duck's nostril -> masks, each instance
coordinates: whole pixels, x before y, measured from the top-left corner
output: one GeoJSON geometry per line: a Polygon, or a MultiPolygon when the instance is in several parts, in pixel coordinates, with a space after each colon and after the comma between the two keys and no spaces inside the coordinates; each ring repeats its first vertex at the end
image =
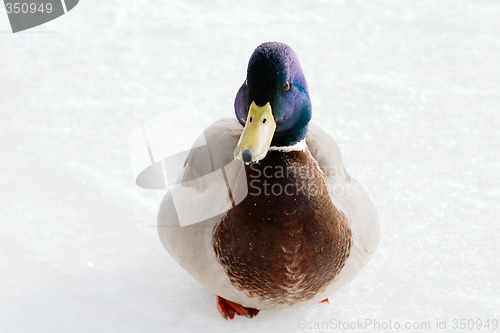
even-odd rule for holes
{"type": "Polygon", "coordinates": [[[252,159],[252,153],[250,149],[245,149],[242,153],[242,159],[244,163],[250,163],[252,159]]]}

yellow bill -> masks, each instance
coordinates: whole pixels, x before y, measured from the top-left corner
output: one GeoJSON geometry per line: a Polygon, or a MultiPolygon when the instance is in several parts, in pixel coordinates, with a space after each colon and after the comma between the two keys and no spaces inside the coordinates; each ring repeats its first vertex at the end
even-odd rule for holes
{"type": "Polygon", "coordinates": [[[234,153],[235,157],[247,164],[261,160],[265,157],[270,146],[276,127],[276,123],[272,114],[272,109],[269,101],[265,106],[259,107],[253,102],[250,106],[246,123],[234,153]]]}

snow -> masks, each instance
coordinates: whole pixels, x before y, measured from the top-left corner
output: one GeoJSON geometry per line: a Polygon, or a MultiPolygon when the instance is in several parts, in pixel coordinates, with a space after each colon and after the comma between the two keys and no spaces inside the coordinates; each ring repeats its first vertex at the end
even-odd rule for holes
{"type": "MultiPolygon", "coordinates": [[[[254,2],[237,5],[227,0],[190,2],[172,1],[86,1],[59,19],[21,34],[10,34],[7,15],[0,14],[0,151],[2,155],[0,177],[0,324],[2,332],[240,332],[287,332],[338,331],[330,321],[431,322],[434,332],[436,319],[445,320],[450,330],[454,319],[500,319],[500,269],[498,263],[500,171],[500,67],[500,4],[496,2],[462,1],[394,1],[254,2]],[[310,87],[315,122],[332,135],[342,149],[347,170],[364,185],[378,209],[382,225],[382,239],[376,255],[358,278],[331,298],[331,303],[280,311],[264,311],[252,320],[240,317],[229,323],[216,312],[215,296],[196,283],[170,258],[160,243],[154,223],[163,191],[142,190],[134,184],[127,143],[129,133],[146,120],[193,104],[204,111],[204,125],[221,117],[232,116],[232,100],[244,78],[248,59],[255,46],[270,39],[289,43],[299,56],[310,87]]],[[[349,332],[378,331],[353,325],[349,332]]]]}

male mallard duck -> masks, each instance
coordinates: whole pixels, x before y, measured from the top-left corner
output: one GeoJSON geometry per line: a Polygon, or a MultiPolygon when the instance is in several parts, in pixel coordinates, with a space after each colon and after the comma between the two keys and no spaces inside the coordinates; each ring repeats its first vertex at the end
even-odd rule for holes
{"type": "Polygon", "coordinates": [[[224,119],[216,122],[204,131],[202,140],[209,148],[209,155],[196,144],[186,161],[179,185],[190,189],[189,195],[174,197],[168,192],[161,205],[158,218],[159,232],[162,243],[179,264],[197,280],[217,295],[218,309],[226,319],[232,319],[235,314],[253,317],[262,309],[292,306],[325,300],[334,292],[354,278],[374,253],[379,240],[379,222],[373,204],[361,185],[346,173],[339,148],[333,139],[315,125],[309,124],[311,117],[311,105],[305,78],[296,55],[288,45],[272,42],[260,45],[253,53],[249,62],[246,79],[235,97],[236,119],[224,119]],[[222,188],[222,192],[229,190],[232,203],[225,212],[191,225],[181,226],[175,204],[179,203],[193,212],[205,209],[218,199],[217,188],[222,188]],[[206,181],[193,185],[192,180],[220,169],[235,161],[241,164],[247,177],[226,189],[226,184],[206,181]],[[240,201],[235,200],[237,188],[246,190],[240,201]]]}

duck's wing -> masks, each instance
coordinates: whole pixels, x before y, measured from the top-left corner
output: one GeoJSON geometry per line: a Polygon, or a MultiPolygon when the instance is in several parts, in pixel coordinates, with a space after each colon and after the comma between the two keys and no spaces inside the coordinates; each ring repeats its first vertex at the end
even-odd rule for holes
{"type": "Polygon", "coordinates": [[[246,194],[241,192],[239,199],[237,192],[232,185],[238,181],[246,186],[245,174],[239,175],[238,168],[244,168],[242,163],[234,158],[234,151],[243,128],[235,119],[222,119],[209,126],[195,142],[185,162],[184,168],[177,185],[172,186],[162,201],[158,215],[158,232],[163,245],[175,260],[194,278],[207,288],[226,299],[234,300],[245,306],[257,308],[258,304],[232,285],[223,268],[217,260],[212,245],[212,235],[214,227],[226,213],[236,200],[242,200],[246,194]],[[196,214],[206,214],[201,216],[196,214]]]}
{"type": "Polygon", "coordinates": [[[180,182],[185,182],[205,175],[223,168],[234,161],[234,150],[241,135],[243,128],[235,119],[229,118],[224,118],[215,122],[207,128],[204,131],[195,142],[191,151],[186,160],[183,172],[180,178],[180,182]]]}
{"type": "Polygon", "coordinates": [[[235,160],[233,153],[243,127],[235,120],[227,118],[216,121],[203,132],[194,143],[186,159],[181,173],[175,185],[171,186],[167,195],[169,210],[163,211],[168,217],[161,216],[163,226],[176,227],[185,226],[201,222],[223,213],[230,209],[234,200],[231,185],[235,182],[236,172],[240,172],[243,165],[240,161],[235,160]],[[192,209],[195,204],[197,209],[192,209]]]}
{"type": "Polygon", "coordinates": [[[344,167],[340,150],[336,142],[325,132],[312,122],[309,126],[306,141],[309,150],[323,172],[330,196],[334,205],[346,215],[352,232],[352,246],[350,255],[344,268],[335,282],[334,290],[347,283],[354,278],[361,269],[369,260],[377,247],[380,235],[380,227],[377,213],[370,197],[361,185],[353,178],[349,176],[344,167]]]}

